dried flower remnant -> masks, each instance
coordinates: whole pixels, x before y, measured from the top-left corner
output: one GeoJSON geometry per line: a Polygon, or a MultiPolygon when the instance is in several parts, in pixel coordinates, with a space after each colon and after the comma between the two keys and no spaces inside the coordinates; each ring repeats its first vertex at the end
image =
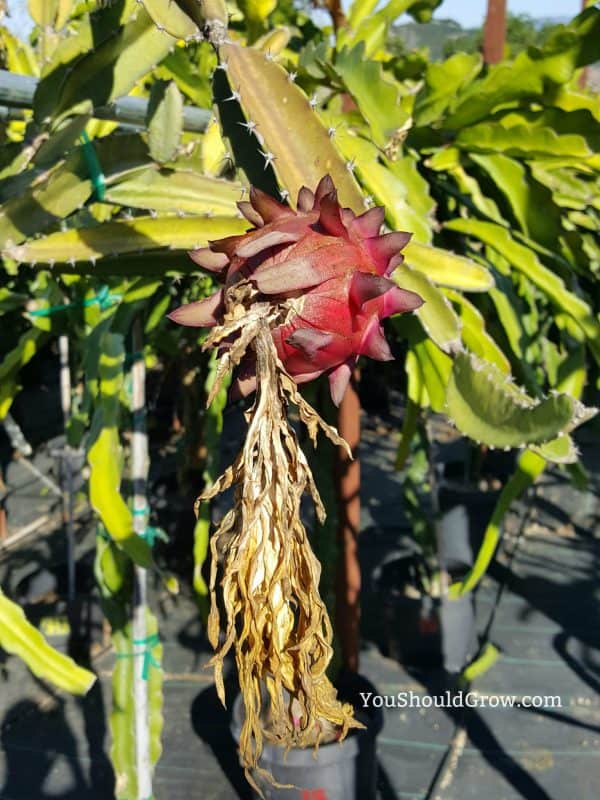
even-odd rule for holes
{"type": "Polygon", "coordinates": [[[220,478],[199,497],[196,505],[235,485],[235,501],[211,539],[211,608],[208,634],[216,653],[212,660],[219,698],[225,701],[222,671],[224,657],[234,648],[245,714],[240,740],[240,757],[252,784],[254,775],[274,780],[258,765],[264,742],[290,747],[317,746],[333,732],[339,740],[360,723],[354,721],[351,705],[341,703],[325,673],[332,655],[332,627],[318,589],[321,568],[310,546],[300,515],[301,496],[308,489],[322,521],[325,512],[305,456],[288,419],[289,404],[294,404],[315,445],[319,430],[350,453],[347,445],[301,396],[296,383],[329,372],[334,397],[339,400],[346,381],[339,368],[348,368],[361,353],[390,358],[379,323],[387,315],[420,306],[420,297],[397,288],[386,276],[399,261],[397,251],[407,240],[405,233],[394,239],[376,236],[383,218],[381,209],[358,217],[339,206],[330,178],[324,178],[314,194],[302,188],[296,213],[261,192],[252,191],[252,203],[241,208],[256,227],[247,234],[211,243],[211,248],[192,254],[199,264],[222,275],[224,287],[209,299],[177,309],[170,317],[184,324],[212,326],[203,347],[220,349],[216,380],[208,402],[212,401],[226,375],[243,362],[253,373],[254,403],[247,413],[248,428],[242,452],[220,478]],[[223,639],[215,590],[220,571],[225,613],[223,639]],[[266,694],[268,713],[263,717],[266,694]]]}

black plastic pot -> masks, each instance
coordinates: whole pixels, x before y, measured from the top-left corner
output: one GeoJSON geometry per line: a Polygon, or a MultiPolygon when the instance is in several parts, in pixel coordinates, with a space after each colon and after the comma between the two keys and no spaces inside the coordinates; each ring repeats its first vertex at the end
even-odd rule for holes
{"type": "Polygon", "coordinates": [[[380,645],[384,655],[394,659],[408,667],[436,668],[442,666],[441,623],[439,608],[439,600],[417,592],[413,587],[400,586],[393,589],[383,583],[380,593],[383,622],[383,636],[380,645]],[[409,587],[412,593],[405,593],[409,587]]]}
{"type": "MultiPolygon", "coordinates": [[[[349,673],[341,676],[338,684],[339,698],[353,704],[357,718],[366,726],[364,730],[352,732],[344,741],[320,745],[318,752],[311,748],[293,748],[286,753],[284,748],[267,744],[263,748],[260,765],[271,773],[278,783],[291,784],[292,788],[275,787],[261,779],[256,778],[267,800],[376,800],[377,769],[376,748],[376,737],[383,725],[383,713],[381,709],[364,708],[360,698],[360,692],[375,692],[373,685],[361,676],[349,673]]],[[[244,715],[242,699],[239,695],[234,702],[231,726],[231,731],[235,740],[239,741],[244,715]]]]}
{"type": "MultiPolygon", "coordinates": [[[[458,484],[442,484],[437,492],[440,516],[436,524],[436,531],[440,566],[448,575],[451,581],[461,580],[471,568],[475,555],[481,544],[483,535],[492,514],[499,495],[498,491],[482,491],[458,484]]],[[[441,605],[441,617],[443,633],[443,660],[445,669],[451,673],[459,673],[475,652],[476,644],[474,602],[470,592],[457,599],[451,600],[444,596],[441,605]]]]}
{"type": "Polygon", "coordinates": [[[354,762],[355,776],[355,797],[359,800],[376,800],[378,772],[377,751],[376,739],[384,726],[384,714],[381,708],[366,707],[360,695],[377,694],[377,690],[371,682],[360,674],[344,671],[338,677],[336,684],[339,699],[352,704],[355,711],[355,717],[366,727],[352,735],[358,741],[358,753],[354,762]]]}
{"type": "MultiPolygon", "coordinates": [[[[450,673],[460,672],[474,652],[476,644],[473,598],[470,593],[456,600],[451,600],[446,597],[432,597],[420,583],[418,576],[425,571],[419,568],[420,553],[413,553],[400,556],[379,569],[376,584],[376,605],[383,610],[383,621],[381,647],[386,654],[408,667],[427,669],[444,667],[450,673]]],[[[473,551],[470,542],[468,514],[464,508],[454,508],[438,521],[437,529],[440,566],[454,579],[462,578],[472,563],[473,551]]]]}
{"type": "Polygon", "coordinates": [[[462,485],[458,483],[443,483],[438,489],[438,499],[439,509],[442,515],[441,521],[450,516],[454,511],[454,516],[447,521],[446,526],[453,529],[442,543],[438,536],[438,545],[446,550],[440,551],[441,558],[447,561],[449,567],[453,568],[452,561],[456,559],[460,562],[466,552],[464,532],[466,529],[468,546],[471,552],[467,567],[472,564],[472,555],[478,551],[486,527],[491,517],[499,496],[500,490],[483,491],[468,485],[462,485]]]}
{"type": "Polygon", "coordinates": [[[477,642],[475,624],[475,616],[473,598],[470,592],[456,599],[442,598],[440,610],[440,615],[442,631],[442,660],[444,668],[450,674],[459,674],[475,654],[477,642]]]}

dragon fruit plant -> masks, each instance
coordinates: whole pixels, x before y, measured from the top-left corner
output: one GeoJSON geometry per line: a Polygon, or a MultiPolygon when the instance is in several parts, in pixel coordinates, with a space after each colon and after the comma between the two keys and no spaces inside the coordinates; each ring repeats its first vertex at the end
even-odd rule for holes
{"type": "MultiPolygon", "coordinates": [[[[265,738],[288,745],[316,743],[355,724],[324,676],[331,651],[331,629],[317,587],[320,567],[306,542],[298,511],[304,487],[318,495],[285,411],[294,402],[314,438],[319,429],[340,441],[300,396],[297,384],[326,373],[338,402],[357,356],[390,357],[379,323],[392,314],[394,334],[406,345],[406,404],[398,462],[409,458],[420,414],[445,413],[462,434],[489,447],[521,449],[517,470],[504,489],[471,573],[447,590],[451,598],[471,590],[485,573],[496,548],[503,514],[551,462],[578,467],[574,429],[595,413],[581,404],[598,376],[600,329],[593,301],[598,254],[592,184],[598,172],[592,143],[594,98],[580,91],[577,71],[593,58],[600,11],[590,7],[543,47],[488,69],[477,55],[457,54],[442,64],[385,56],[385,40],[400,8],[422,19],[440,0],[344,3],[347,20],[330,36],[289,3],[211,0],[128,0],[110,4],[29,3],[38,26],[33,49],[0,27],[4,66],[39,79],[31,118],[9,120],[2,154],[0,238],[5,280],[0,311],[15,344],[0,362],[0,418],[8,411],[20,384],[19,371],[49,340],[68,332],[73,344],[73,366],[85,392],[73,402],[71,445],[89,441],[90,498],[107,537],[98,537],[97,572],[103,596],[127,618],[129,570],[151,563],[150,546],[136,533],[135,518],[121,494],[121,433],[131,425],[119,400],[126,373],[126,344],[134,319],[144,315],[147,357],[170,359],[193,350],[193,329],[168,330],[165,313],[175,290],[181,304],[204,297],[213,279],[189,280],[198,268],[185,251],[223,284],[210,300],[182,308],[174,317],[184,324],[212,326],[206,346],[216,346],[206,374],[185,389],[190,409],[201,386],[213,386],[211,410],[200,419],[208,449],[204,480],[213,482],[226,378],[237,364],[237,392],[256,392],[244,451],[206,497],[235,481],[238,501],[213,539],[213,570],[222,568],[226,615],[223,639],[215,660],[218,679],[224,654],[235,645],[247,715],[241,745],[245,765],[256,765],[265,738]],[[150,92],[146,132],[114,130],[114,123],[100,118],[121,96],[150,92]],[[256,190],[241,208],[254,229],[236,214],[235,202],[249,184],[299,200],[295,211],[256,190]],[[29,295],[36,308],[70,305],[69,313],[25,319],[23,304],[29,295]],[[261,726],[259,686],[264,675],[271,705],[268,731],[261,726]],[[381,208],[362,213],[370,204],[384,206],[388,229],[414,232],[380,236],[381,208]],[[100,302],[107,287],[117,300],[107,306],[100,302]],[[90,143],[78,144],[84,124],[90,143]],[[174,291],[170,275],[184,276],[174,291]],[[199,135],[199,118],[209,126],[199,135]]],[[[148,704],[134,700],[135,659],[120,657],[113,675],[112,754],[120,800],[150,797],[149,778],[160,753],[162,671],[150,669],[148,704]],[[150,738],[139,734],[146,711],[150,738]]],[[[49,648],[7,596],[0,594],[0,645],[22,657],[38,675],[72,691],[86,691],[94,677],[49,648]]],[[[194,534],[195,587],[203,599],[207,591],[201,573],[209,536],[209,513],[204,503],[194,534]]],[[[115,630],[114,643],[121,656],[135,650],[133,629],[115,630]]],[[[211,639],[219,645],[214,572],[211,639]]]]}
{"type": "Polygon", "coordinates": [[[400,288],[388,278],[404,257],[400,252],[411,236],[403,232],[380,234],[384,211],[375,207],[360,215],[340,206],[332,179],[325,175],[314,191],[302,186],[295,211],[256,188],[239,208],[253,227],[245,235],[226,237],[190,254],[196,263],[219,276],[223,286],[209,298],[180,307],[170,317],[180,324],[212,328],[203,347],[220,349],[217,376],[209,404],[225,376],[238,366],[240,373],[236,387],[243,393],[256,392],[244,445],[236,461],[196,503],[204,502],[235,483],[235,503],[212,538],[211,601],[209,637],[216,651],[213,661],[218,693],[225,702],[222,669],[224,657],[234,647],[246,716],[240,740],[240,756],[249,776],[265,774],[258,764],[264,740],[287,747],[317,744],[335,731],[340,738],[359,724],[353,719],[351,706],[340,703],[325,672],[332,655],[332,627],[318,589],[321,567],[312,551],[300,515],[301,496],[308,488],[321,521],[325,513],[307,461],[288,419],[288,406],[295,403],[315,445],[319,428],[336,444],[349,449],[333,427],[326,424],[300,394],[297,385],[327,373],[334,403],[340,402],[355,362],[361,354],[380,360],[392,359],[380,322],[390,315],[416,310],[423,302],[417,294],[400,288]],[[215,590],[220,563],[226,619],[224,641],[219,642],[220,622],[215,590]],[[262,720],[264,686],[269,698],[268,727],[262,720]]]}
{"type": "MultiPolygon", "coordinates": [[[[224,144],[245,180],[298,199],[296,211],[255,188],[239,208],[253,228],[193,250],[195,264],[215,274],[222,286],[208,298],[180,307],[170,317],[181,324],[211,328],[203,347],[218,347],[217,376],[207,402],[211,403],[227,375],[237,368],[235,390],[242,395],[255,390],[244,447],[233,465],[197,500],[199,505],[235,483],[235,502],[212,538],[210,639],[216,651],[213,662],[219,695],[224,702],[222,667],[226,653],[234,649],[245,713],[240,739],[240,758],[250,782],[261,776],[273,780],[259,765],[264,741],[288,748],[316,745],[333,737],[343,738],[356,723],[350,706],[341,704],[325,672],[332,655],[332,628],[318,589],[321,567],[310,548],[300,516],[300,501],[305,488],[312,494],[320,520],[325,512],[309,468],[287,416],[293,402],[314,443],[319,429],[349,453],[347,445],[302,397],[297,385],[327,373],[334,402],[339,403],[359,355],[385,360],[391,357],[380,322],[393,314],[416,353],[427,350],[423,377],[433,371],[442,384],[441,390],[427,385],[427,395],[436,411],[446,410],[461,431],[494,447],[532,447],[524,453],[538,465],[557,448],[570,447],[569,431],[589,413],[575,399],[560,393],[539,401],[517,388],[508,374],[464,347],[459,318],[438,283],[486,292],[494,283],[487,269],[430,245],[428,236],[380,232],[383,223],[400,228],[388,206],[389,194],[374,209],[357,183],[355,169],[363,151],[343,152],[343,133],[338,136],[335,121],[328,128],[316,112],[318,97],[309,97],[296,83],[296,73],[275,62],[272,52],[246,46],[229,33],[226,7],[218,1],[204,4],[200,31],[213,45],[219,60],[212,87],[224,144]],[[218,574],[225,611],[223,632],[216,597],[218,574]],[[400,312],[416,311],[417,321],[400,312]]],[[[155,12],[156,21],[175,31],[171,16],[155,12]]],[[[406,216],[416,233],[422,220],[415,214],[406,216]]]]}

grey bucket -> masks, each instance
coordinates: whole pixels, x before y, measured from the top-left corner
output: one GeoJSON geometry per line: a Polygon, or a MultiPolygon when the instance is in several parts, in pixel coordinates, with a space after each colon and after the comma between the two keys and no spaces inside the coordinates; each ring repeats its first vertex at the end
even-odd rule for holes
{"type": "MultiPolygon", "coordinates": [[[[264,745],[260,761],[260,765],[271,773],[278,782],[284,784],[290,784],[295,788],[277,788],[263,781],[258,782],[267,800],[349,800],[356,796],[354,761],[358,754],[359,747],[357,737],[352,735],[341,742],[334,742],[320,746],[316,754],[313,748],[304,749],[294,748],[286,753],[284,748],[268,744],[264,745]]],[[[231,731],[234,738],[238,743],[244,718],[242,698],[238,694],[233,707],[231,731]]]]}

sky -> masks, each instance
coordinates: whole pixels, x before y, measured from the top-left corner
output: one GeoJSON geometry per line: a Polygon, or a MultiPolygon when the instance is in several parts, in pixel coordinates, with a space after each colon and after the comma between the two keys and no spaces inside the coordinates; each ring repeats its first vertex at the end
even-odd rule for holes
{"type": "Polygon", "coordinates": [[[27,0],[9,0],[6,4],[9,14],[2,22],[12,33],[18,36],[22,39],[26,38],[31,30],[33,24],[27,9],[27,0]]]}
{"type": "MultiPolygon", "coordinates": [[[[527,14],[533,17],[573,17],[581,10],[582,4],[581,0],[554,0],[550,3],[546,0],[508,0],[508,9],[511,14],[527,14]]],[[[483,21],[487,4],[485,0],[444,0],[433,16],[440,18],[451,18],[460,23],[462,27],[478,27],[483,21]]]]}
{"type": "MultiPolygon", "coordinates": [[[[521,13],[528,14],[533,17],[573,17],[581,10],[582,0],[554,0],[550,3],[546,0],[508,0],[508,7],[509,11],[516,14],[521,13]]],[[[445,0],[435,13],[436,18],[452,18],[465,27],[477,27],[483,22],[486,5],[486,0],[445,0]]],[[[21,37],[26,36],[31,28],[31,23],[27,11],[27,0],[8,0],[7,4],[11,16],[6,22],[7,26],[15,33],[21,37]]],[[[350,4],[347,0],[344,5],[350,4]]]]}

